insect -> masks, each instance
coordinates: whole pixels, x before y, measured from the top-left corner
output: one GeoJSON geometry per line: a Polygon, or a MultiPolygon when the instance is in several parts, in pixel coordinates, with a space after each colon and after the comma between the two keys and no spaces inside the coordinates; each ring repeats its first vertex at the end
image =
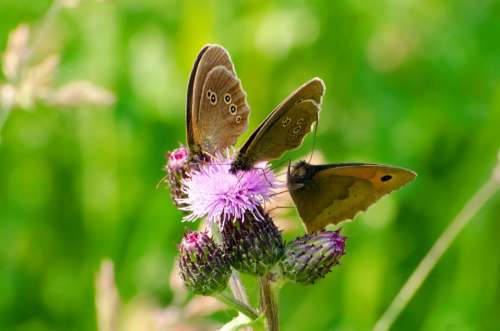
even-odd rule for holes
{"type": "Polygon", "coordinates": [[[256,163],[262,161],[267,161],[279,158],[285,152],[296,148],[301,145],[305,135],[311,131],[312,124],[318,121],[322,98],[325,88],[323,81],[318,78],[313,78],[300,87],[286,98],[282,103],[277,106],[251,135],[239,151],[231,166],[231,171],[235,172],[239,170],[248,170],[256,163]]]}
{"type": "Polygon", "coordinates": [[[246,130],[248,125],[249,107],[246,100],[246,94],[237,76],[229,54],[222,46],[211,44],[203,47],[197,56],[190,75],[188,86],[186,107],[187,143],[192,155],[199,156],[206,154],[213,155],[218,151],[234,145],[239,136],[246,130]]]}
{"type": "Polygon", "coordinates": [[[355,163],[316,165],[312,165],[304,161],[301,161],[289,167],[287,177],[287,184],[299,214],[308,232],[312,232],[323,229],[329,224],[337,224],[345,220],[354,218],[357,213],[365,210],[382,197],[414,180],[416,175],[413,171],[402,168],[376,164],[355,163]]]}

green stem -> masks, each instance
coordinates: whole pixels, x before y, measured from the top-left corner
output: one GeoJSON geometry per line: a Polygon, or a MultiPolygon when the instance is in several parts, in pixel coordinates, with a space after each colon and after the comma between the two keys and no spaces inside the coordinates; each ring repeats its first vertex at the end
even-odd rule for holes
{"type": "MultiPolygon", "coordinates": [[[[235,298],[249,306],[249,301],[244,287],[239,276],[239,272],[233,269],[229,284],[232,292],[235,298]]],[[[222,244],[222,237],[218,225],[212,221],[211,227],[210,227],[213,238],[218,244],[222,244]]]]}
{"type": "Polygon", "coordinates": [[[466,204],[456,217],[452,221],[437,240],[429,251],[400,290],[388,308],[374,326],[373,331],[388,331],[397,318],[404,309],[444,254],[458,235],[498,190],[500,186],[500,154],[499,161],[494,171],[492,176],[466,204]]]}
{"type": "MultiPolygon", "coordinates": [[[[0,136],[2,131],[2,130],[7,119],[10,114],[11,110],[11,108],[12,107],[8,106],[0,110],[0,136]]],[[[1,140],[1,135],[0,137],[0,142],[1,140]]]]}
{"type": "Polygon", "coordinates": [[[272,283],[271,275],[268,274],[259,278],[260,294],[261,309],[264,313],[266,318],[267,330],[270,331],[279,331],[279,318],[277,300],[275,290],[272,283]]]}
{"type": "Polygon", "coordinates": [[[249,300],[247,294],[240,277],[238,271],[233,269],[229,282],[229,285],[234,296],[239,300],[243,302],[248,305],[249,305],[249,300]]]}
{"type": "Polygon", "coordinates": [[[248,317],[253,320],[257,319],[259,315],[258,314],[253,308],[241,301],[235,298],[231,295],[226,292],[222,292],[214,296],[216,298],[235,310],[239,311],[244,314],[248,317]]]}
{"type": "MultiPolygon", "coordinates": [[[[238,271],[233,269],[229,282],[229,286],[234,297],[231,298],[231,299],[241,303],[248,307],[251,307],[246,291],[240,278],[238,271]]],[[[222,236],[219,229],[218,225],[212,221],[211,228],[212,236],[215,242],[221,245],[222,241],[222,236]]],[[[248,331],[252,331],[252,327],[247,327],[242,330],[248,331]]]]}

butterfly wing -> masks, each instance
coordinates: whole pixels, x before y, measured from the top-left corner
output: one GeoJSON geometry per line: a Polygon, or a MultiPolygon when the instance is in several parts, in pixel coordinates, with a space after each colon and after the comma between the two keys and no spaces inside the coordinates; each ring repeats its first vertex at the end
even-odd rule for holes
{"type": "Polygon", "coordinates": [[[206,52],[209,49],[210,45],[205,45],[200,51],[194,63],[190,76],[188,84],[187,92],[186,107],[186,139],[187,143],[191,150],[194,150],[196,147],[194,135],[193,111],[194,107],[193,103],[194,95],[194,85],[199,65],[203,56],[206,52]]]}
{"type": "Polygon", "coordinates": [[[284,100],[281,104],[277,106],[258,128],[254,131],[250,137],[240,150],[238,156],[233,164],[233,168],[240,169],[247,169],[257,162],[262,161],[266,161],[279,158],[285,152],[296,148],[301,145],[305,135],[311,131],[311,127],[313,123],[317,122],[319,115],[321,100],[325,89],[323,81],[318,78],[314,78],[300,87],[284,100]]]}
{"type": "Polygon", "coordinates": [[[382,197],[391,192],[400,188],[415,178],[416,174],[409,170],[401,168],[375,164],[338,164],[314,166],[303,163],[304,165],[303,176],[295,176],[289,172],[289,183],[296,185],[301,183],[301,187],[290,192],[308,232],[311,232],[322,229],[329,224],[337,224],[344,220],[353,219],[357,213],[365,210],[382,197]]]}
{"type": "Polygon", "coordinates": [[[224,48],[218,45],[207,45],[199,53],[192,70],[188,86],[187,107],[186,116],[188,145],[193,152],[197,153],[204,151],[211,154],[234,144],[236,140],[247,128],[249,108],[246,102],[246,95],[236,74],[230,56],[224,48]],[[231,105],[237,107],[237,114],[230,113],[231,105]],[[232,124],[228,127],[223,124],[232,124]],[[235,123],[237,116],[239,121],[235,123]]]}
{"type": "Polygon", "coordinates": [[[242,88],[239,80],[228,70],[222,66],[217,66],[211,70],[208,74],[203,87],[203,91],[200,103],[200,110],[197,115],[198,131],[198,140],[202,150],[212,153],[230,146],[234,145],[239,136],[247,129],[248,124],[249,108],[246,101],[246,95],[242,88]]]}

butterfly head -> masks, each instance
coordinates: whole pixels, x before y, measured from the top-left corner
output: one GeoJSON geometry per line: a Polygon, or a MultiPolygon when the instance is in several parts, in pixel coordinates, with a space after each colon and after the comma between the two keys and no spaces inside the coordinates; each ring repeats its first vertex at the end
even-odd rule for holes
{"type": "Polygon", "coordinates": [[[214,157],[205,152],[198,146],[198,148],[191,148],[190,153],[189,162],[193,165],[199,165],[204,164],[208,162],[214,157]]]}
{"type": "Polygon", "coordinates": [[[288,184],[304,184],[307,180],[311,178],[310,165],[305,161],[300,161],[294,164],[290,164],[288,168],[287,179],[288,184]]]}
{"type": "Polygon", "coordinates": [[[231,165],[230,171],[233,175],[234,174],[239,171],[246,171],[251,169],[253,164],[254,163],[247,159],[249,158],[244,157],[241,153],[239,153],[234,160],[231,165]]]}

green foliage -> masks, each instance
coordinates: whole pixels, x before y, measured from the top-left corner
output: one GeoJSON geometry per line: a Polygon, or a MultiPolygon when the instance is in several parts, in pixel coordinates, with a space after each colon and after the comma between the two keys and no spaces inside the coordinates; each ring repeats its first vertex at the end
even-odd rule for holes
{"type": "MultiPolygon", "coordinates": [[[[117,102],[112,108],[57,108],[40,104],[30,111],[14,108],[1,133],[0,158],[0,329],[22,331],[63,330],[95,330],[94,276],[103,257],[110,257],[115,263],[118,289],[125,302],[139,295],[151,297],[165,307],[173,299],[168,279],[184,229],[197,226],[180,222],[181,215],[171,203],[167,189],[155,187],[163,176],[164,153],[184,141],[184,102],[188,75],[195,56],[204,43],[219,42],[230,51],[252,107],[250,127],[254,129],[267,113],[293,89],[315,75],[325,80],[327,89],[314,147],[331,162],[368,161],[400,165],[414,170],[420,175],[415,182],[377,204],[343,230],[349,239],[342,265],[315,286],[286,285],[279,295],[282,330],[365,330],[371,328],[424,254],[459,209],[490,174],[500,143],[500,44],[498,40],[500,10],[499,1],[298,1],[205,1],[131,0],[95,2],[90,0],[75,8],[64,10],[47,30],[39,51],[43,55],[60,51],[61,59],[55,82],[60,85],[75,79],[88,79],[115,92],[117,102]]],[[[394,326],[394,330],[500,330],[500,251],[498,247],[500,200],[497,196],[459,237],[394,326]]],[[[0,50],[5,49],[8,33],[25,20],[36,30],[51,1],[0,1],[0,50]]],[[[312,134],[301,149],[284,157],[294,158],[311,152],[312,134]]]]}

